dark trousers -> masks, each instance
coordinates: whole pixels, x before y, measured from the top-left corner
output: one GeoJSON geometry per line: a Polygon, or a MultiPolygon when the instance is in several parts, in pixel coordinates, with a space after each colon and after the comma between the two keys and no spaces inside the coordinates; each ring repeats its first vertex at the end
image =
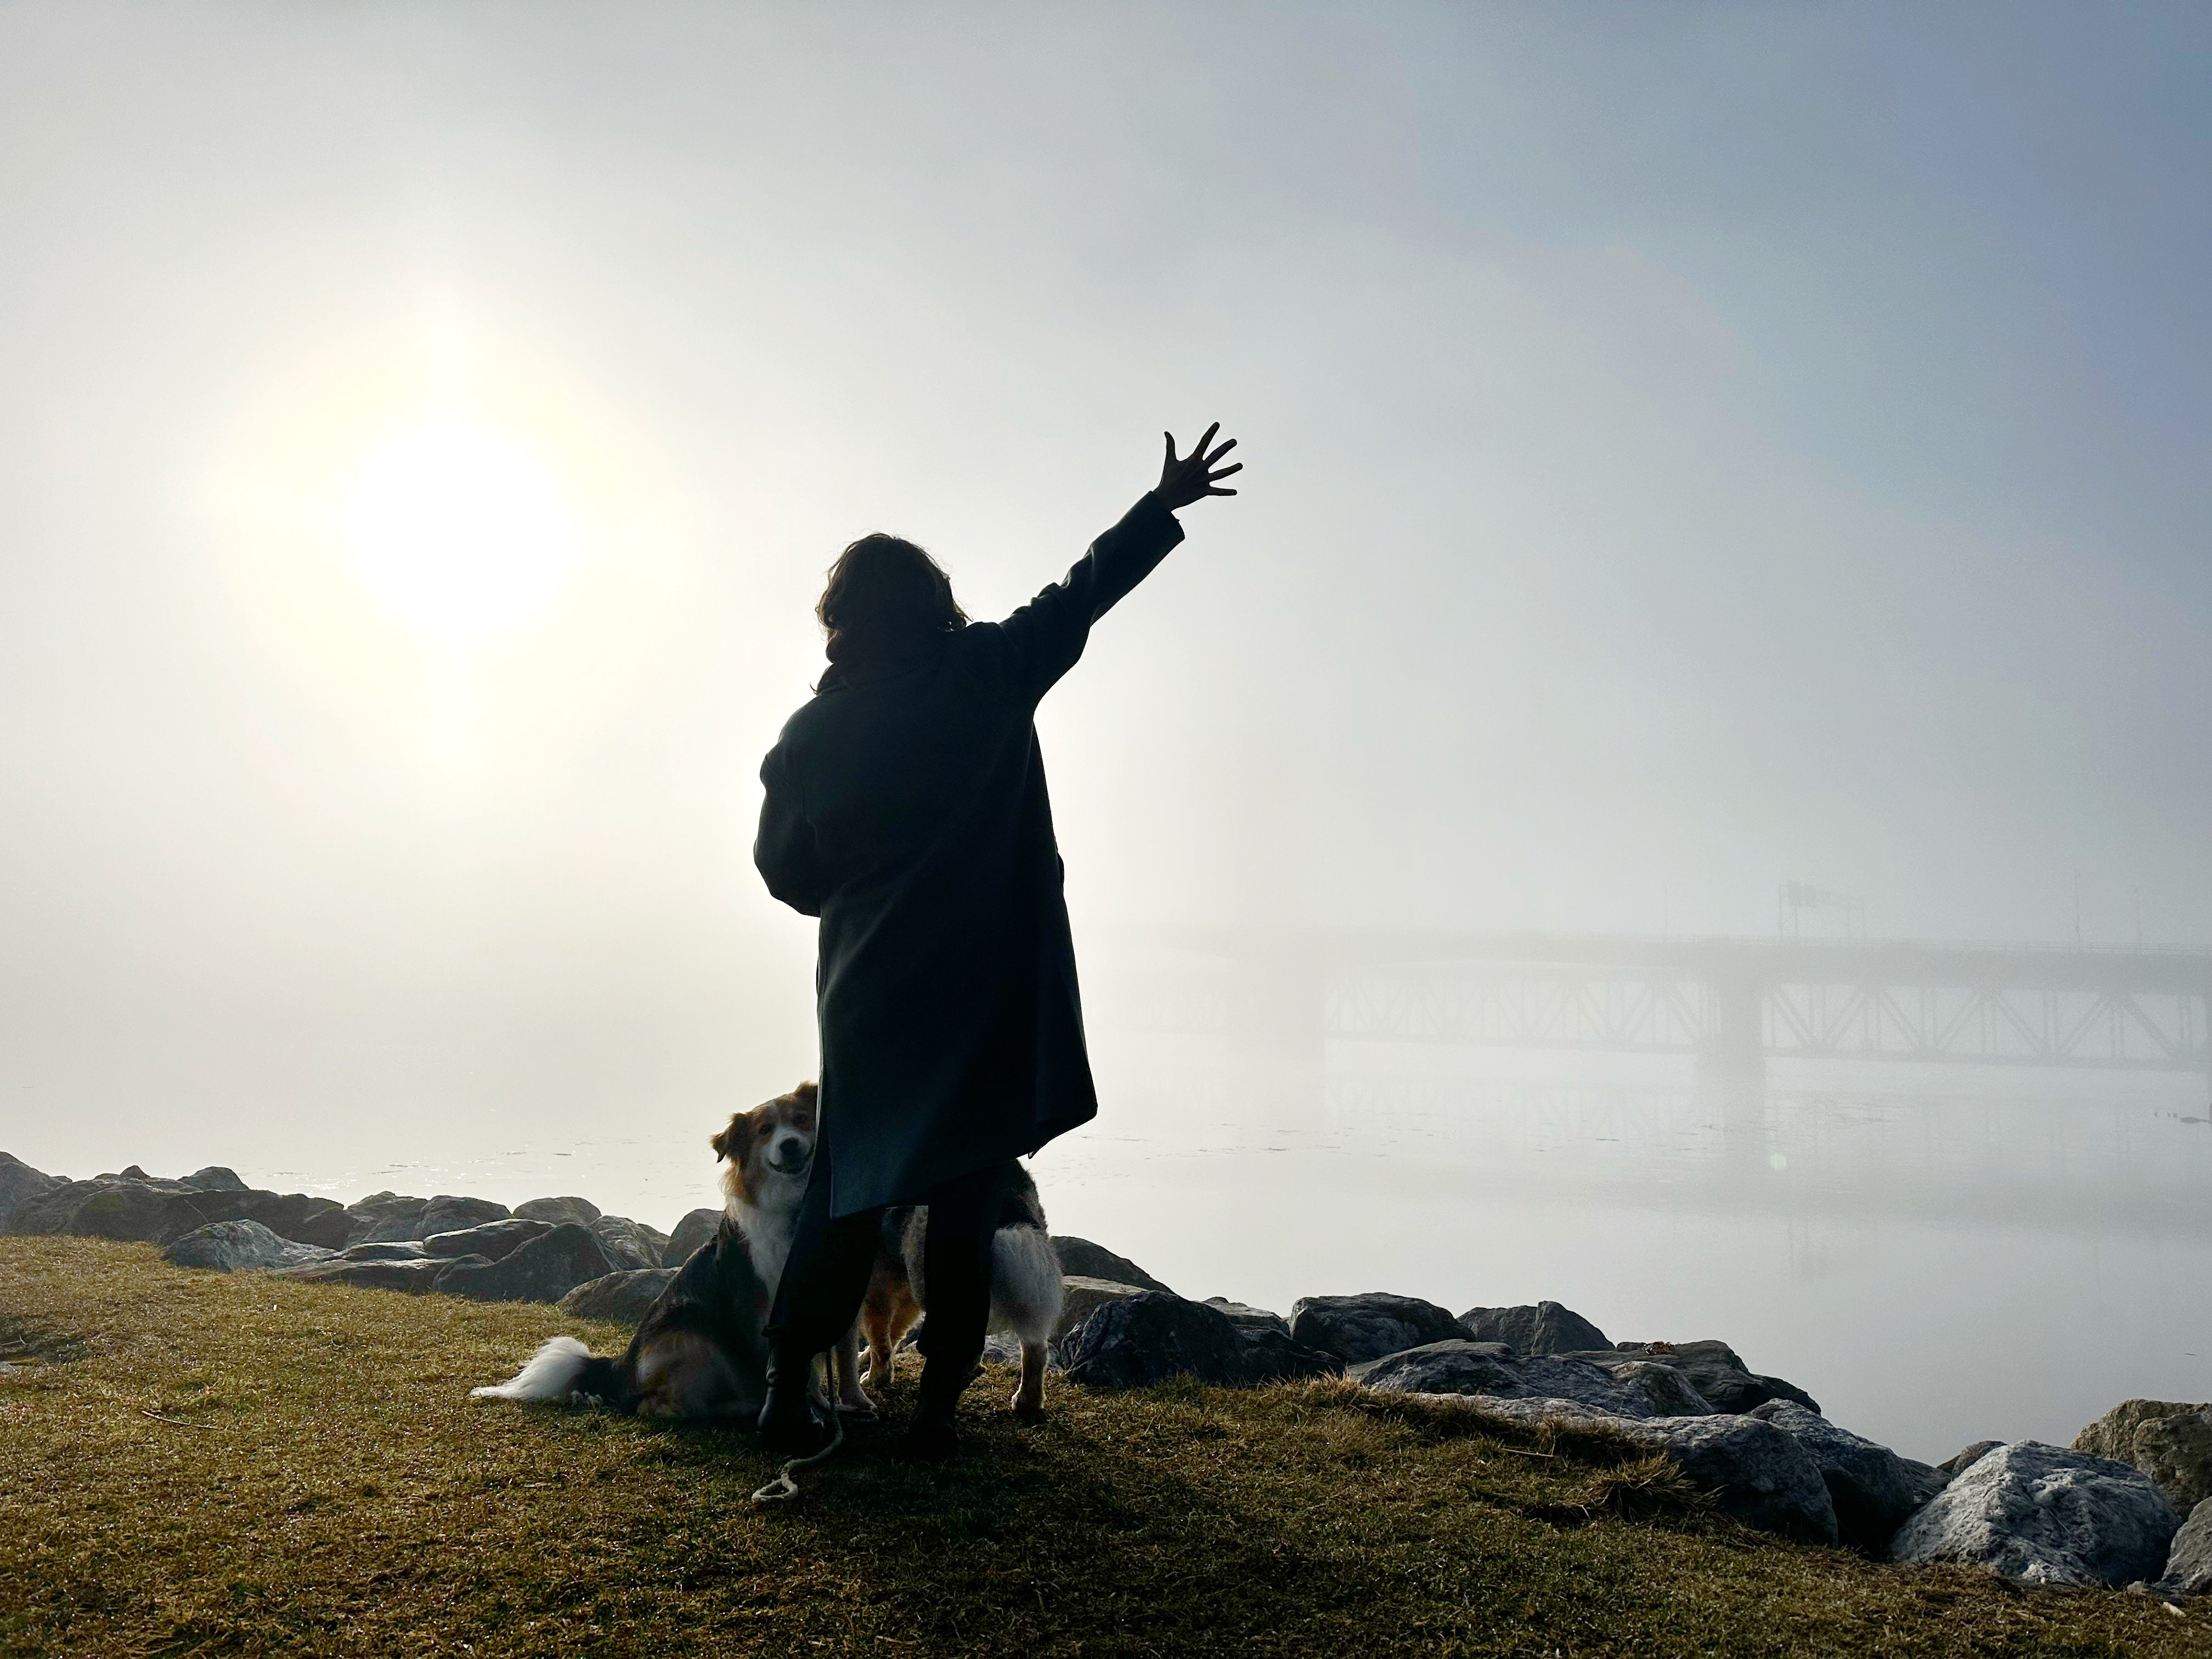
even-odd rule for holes
{"type": "MultiPolygon", "coordinates": [[[[923,1265],[927,1310],[920,1343],[927,1361],[924,1386],[958,1392],[981,1353],[990,1315],[991,1239],[997,1228],[1006,1191],[1007,1165],[996,1164],[933,1188],[919,1201],[929,1206],[923,1265]]],[[[830,1218],[829,1161],[819,1146],[766,1334],[779,1352],[802,1360],[833,1346],[851,1326],[859,1312],[883,1237],[883,1208],[830,1218]]]]}

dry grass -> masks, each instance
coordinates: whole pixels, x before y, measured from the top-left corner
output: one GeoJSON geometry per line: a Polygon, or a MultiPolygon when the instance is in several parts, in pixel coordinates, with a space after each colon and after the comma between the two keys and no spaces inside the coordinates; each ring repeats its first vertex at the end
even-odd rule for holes
{"type": "MultiPolygon", "coordinates": [[[[1012,1378],[997,1371],[971,1394],[968,1456],[947,1473],[915,1471],[884,1456],[890,1428],[862,1432],[792,1506],[755,1510],[744,1500],[773,1470],[737,1431],[659,1428],[605,1414],[471,1403],[467,1386],[501,1377],[562,1320],[554,1311],[169,1270],[147,1245],[0,1238],[0,1651],[14,1654],[601,1655],[841,1651],[994,1654],[2105,1655],[2205,1653],[2212,1620],[2127,1595],[2025,1595],[1970,1571],[1903,1570],[1750,1534],[1716,1515],[1668,1468],[1594,1430],[1534,1437],[1474,1407],[1385,1401],[1339,1383],[1237,1393],[1176,1385],[1121,1395],[1060,1389],[1042,1426],[1020,1428],[1000,1408],[1012,1378]]],[[[579,1327],[604,1350],[621,1334],[579,1327]]]]}

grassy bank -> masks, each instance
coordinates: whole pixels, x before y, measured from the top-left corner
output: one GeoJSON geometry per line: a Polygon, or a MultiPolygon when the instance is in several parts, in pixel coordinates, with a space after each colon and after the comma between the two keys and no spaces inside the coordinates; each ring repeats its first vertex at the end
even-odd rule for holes
{"type": "MultiPolygon", "coordinates": [[[[967,1457],[949,1472],[916,1472],[885,1457],[890,1429],[862,1431],[793,1505],[756,1510],[744,1498],[774,1471],[738,1432],[655,1427],[595,1412],[529,1410],[467,1401],[564,1323],[555,1311],[170,1270],[150,1247],[83,1240],[0,1238],[0,1650],[11,1654],[688,1654],[874,1650],[887,1653],[2203,1654],[2212,1621],[2129,1595],[2024,1595],[1971,1571],[1903,1570],[1752,1534],[1707,1512],[1664,1471],[1599,1437],[1539,1443],[1471,1410],[1393,1408],[1340,1384],[1237,1393],[1175,1386],[1118,1395],[1059,1389],[1043,1425],[1019,1428],[1001,1409],[1012,1379],[997,1371],[970,1392],[967,1457]]],[[[568,1324],[605,1350],[628,1333],[568,1324]]]]}

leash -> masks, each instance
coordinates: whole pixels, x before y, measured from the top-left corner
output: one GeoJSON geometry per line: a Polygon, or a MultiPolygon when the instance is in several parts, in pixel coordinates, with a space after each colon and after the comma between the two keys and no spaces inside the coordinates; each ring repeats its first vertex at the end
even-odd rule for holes
{"type": "Polygon", "coordinates": [[[833,1435],[829,1443],[816,1453],[785,1462],[774,1480],[754,1492],[748,1501],[754,1505],[793,1499],[799,1496],[800,1488],[793,1478],[794,1472],[824,1462],[839,1449],[845,1437],[842,1413],[836,1410],[833,1403],[831,1413],[833,1435]]]}

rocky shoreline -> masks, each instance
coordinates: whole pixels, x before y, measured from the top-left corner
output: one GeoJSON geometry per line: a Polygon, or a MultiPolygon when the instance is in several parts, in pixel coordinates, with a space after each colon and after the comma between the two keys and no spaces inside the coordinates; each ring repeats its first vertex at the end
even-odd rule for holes
{"type": "MultiPolygon", "coordinates": [[[[1522,1423],[1595,1423],[1669,1460],[1728,1513],[1761,1530],[1905,1563],[1968,1562],[2027,1586],[2139,1589],[2171,1598],[2212,1593],[2212,1404],[2126,1401],[2080,1432],[2071,1447],[1979,1441],[1936,1467],[1907,1459],[1827,1421],[1813,1396],[1788,1381],[1755,1372],[1721,1340],[1616,1341],[1558,1303],[1452,1312],[1421,1299],[1382,1293],[1302,1298],[1286,1316],[1224,1299],[1189,1300],[1123,1257],[1086,1240],[1055,1237],[1067,1292],[1054,1358],[1073,1382],[1132,1387],[1186,1373],[1217,1387],[1341,1375],[1376,1393],[1465,1401],[1522,1423]]],[[[154,1243],[179,1267],[477,1299],[549,1304],[575,1317],[635,1322],[720,1221],[719,1211],[696,1209],[667,1233],[569,1195],[508,1206],[467,1196],[374,1194],[354,1203],[255,1189],[220,1165],[166,1179],[134,1167],[82,1181],[45,1174],[0,1152],[0,1234],[94,1237],[154,1243]]]]}

